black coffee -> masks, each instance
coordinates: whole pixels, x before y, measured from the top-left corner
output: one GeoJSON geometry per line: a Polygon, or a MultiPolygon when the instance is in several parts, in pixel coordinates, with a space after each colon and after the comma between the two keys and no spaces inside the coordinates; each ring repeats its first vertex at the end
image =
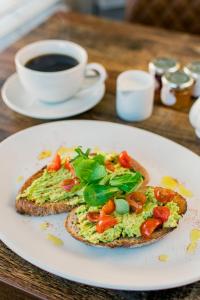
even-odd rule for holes
{"type": "Polygon", "coordinates": [[[33,58],[26,63],[25,66],[30,69],[43,72],[54,72],[66,70],[70,69],[74,67],[79,64],[78,60],[73,57],[67,55],[59,54],[46,54],[44,55],[38,56],[34,58],[33,58]]]}

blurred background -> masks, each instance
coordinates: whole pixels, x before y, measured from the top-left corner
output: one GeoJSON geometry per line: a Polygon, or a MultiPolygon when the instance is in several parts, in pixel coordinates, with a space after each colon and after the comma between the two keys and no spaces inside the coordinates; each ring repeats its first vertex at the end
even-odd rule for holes
{"type": "Polygon", "coordinates": [[[0,0],[0,50],[4,49],[10,44],[45,20],[56,11],[61,10],[74,10],[82,13],[93,14],[101,17],[113,19],[120,21],[125,21],[170,29],[196,34],[200,34],[200,24],[199,20],[200,12],[200,0],[41,0],[0,0]]]}

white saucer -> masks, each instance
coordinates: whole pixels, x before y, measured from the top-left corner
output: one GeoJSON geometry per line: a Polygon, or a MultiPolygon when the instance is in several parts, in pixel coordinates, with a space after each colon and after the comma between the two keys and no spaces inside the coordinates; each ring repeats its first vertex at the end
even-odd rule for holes
{"type": "Polygon", "coordinates": [[[105,92],[105,84],[101,83],[97,84],[98,77],[93,77],[85,79],[83,87],[75,96],[64,102],[57,104],[48,104],[36,99],[25,91],[21,84],[16,72],[7,79],[2,88],[2,97],[5,104],[11,109],[23,115],[28,116],[33,118],[44,119],[58,119],[70,117],[84,112],[90,109],[99,103],[103,97],[105,92]]]}

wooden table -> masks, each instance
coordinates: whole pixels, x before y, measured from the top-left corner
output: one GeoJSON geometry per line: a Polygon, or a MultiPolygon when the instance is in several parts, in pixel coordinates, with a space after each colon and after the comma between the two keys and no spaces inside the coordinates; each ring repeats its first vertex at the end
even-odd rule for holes
{"type": "MultiPolygon", "coordinates": [[[[159,29],[145,27],[137,25],[132,25],[103,20],[90,16],[85,16],[73,13],[57,13],[44,24],[13,45],[0,55],[0,85],[15,71],[14,58],[15,52],[26,44],[37,40],[51,38],[72,40],[86,48],[89,54],[89,60],[101,63],[105,66],[109,74],[106,94],[101,103],[91,110],[75,118],[80,119],[105,120],[121,123],[125,123],[116,116],[115,107],[115,83],[117,75],[122,71],[133,68],[146,70],[149,60],[158,55],[164,55],[176,57],[183,63],[198,59],[200,54],[200,38],[190,35],[173,33],[159,29]]],[[[104,299],[152,299],[156,300],[165,299],[187,299],[196,300],[200,299],[200,282],[183,287],[166,291],[148,292],[129,292],[95,288],[65,280],[47,273],[32,265],[16,255],[0,242],[0,300],[21,299],[93,299],[97,300],[104,299]]],[[[188,121],[188,114],[156,105],[152,117],[145,121],[138,123],[129,123],[127,124],[154,132],[171,139],[187,147],[196,153],[200,155],[200,143],[188,121]]],[[[0,101],[0,140],[4,139],[10,135],[20,130],[43,122],[41,121],[25,117],[13,112],[0,101]]]]}

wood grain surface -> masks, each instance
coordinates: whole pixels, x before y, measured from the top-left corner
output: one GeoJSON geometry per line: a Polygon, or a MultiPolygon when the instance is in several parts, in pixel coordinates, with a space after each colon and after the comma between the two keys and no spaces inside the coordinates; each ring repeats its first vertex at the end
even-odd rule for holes
{"type": "MultiPolygon", "coordinates": [[[[199,59],[200,51],[200,37],[170,32],[164,30],[103,20],[90,16],[85,16],[73,13],[57,13],[46,22],[5,51],[0,56],[0,86],[2,86],[7,77],[15,71],[14,56],[18,49],[31,42],[47,38],[67,39],[77,42],[87,49],[90,62],[95,61],[103,64],[107,69],[109,76],[106,85],[106,94],[101,103],[91,110],[74,118],[79,119],[104,120],[131,125],[154,132],[171,139],[200,155],[200,142],[195,136],[194,131],[190,125],[187,113],[175,111],[155,104],[153,115],[147,120],[139,123],[125,123],[116,116],[115,107],[115,84],[117,75],[121,72],[128,69],[140,69],[147,70],[148,61],[159,55],[164,55],[176,57],[184,64],[190,61],[199,59]]],[[[200,299],[200,282],[188,286],[164,291],[150,292],[129,292],[95,288],[65,280],[45,272],[25,261],[7,248],[4,244],[0,243],[0,300],[17,299],[90,299],[123,299],[146,300],[174,299],[195,300],[200,299]]],[[[20,130],[44,122],[42,121],[22,116],[8,109],[2,101],[0,101],[0,140],[4,139],[10,135],[20,130]]]]}

